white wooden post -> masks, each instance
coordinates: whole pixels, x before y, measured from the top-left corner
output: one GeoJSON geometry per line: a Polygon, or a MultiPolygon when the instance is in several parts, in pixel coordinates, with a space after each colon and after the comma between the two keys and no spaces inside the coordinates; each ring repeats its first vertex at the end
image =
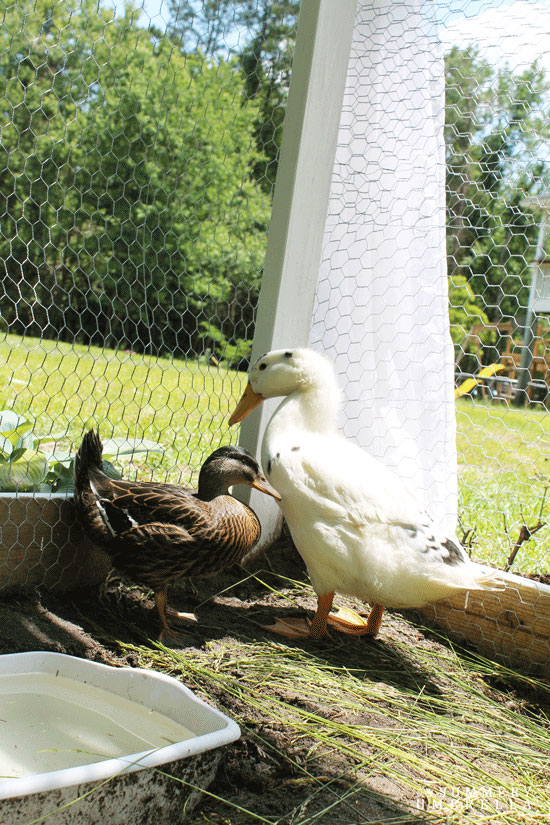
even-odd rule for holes
{"type": "Polygon", "coordinates": [[[521,202],[521,206],[538,210],[542,213],[538,236],[537,246],[534,259],[530,266],[531,272],[531,282],[527,309],[523,332],[521,358],[514,401],[518,406],[528,403],[527,389],[531,376],[530,369],[534,354],[537,320],[537,312],[550,313],[550,307],[548,300],[540,299],[539,293],[543,291],[543,263],[546,259],[546,239],[550,231],[550,195],[545,195],[525,197],[521,202]]]}
{"type": "MultiPolygon", "coordinates": [[[[321,257],[323,239],[357,0],[303,0],[299,17],[294,60],[262,280],[256,319],[252,360],[271,349],[307,345],[321,257]]],[[[240,444],[254,454],[258,455],[265,426],[277,403],[274,399],[265,403],[244,421],[241,428],[240,444]]],[[[275,501],[253,490],[249,501],[262,522],[261,547],[272,542],[280,531],[280,516],[275,501]]]]}

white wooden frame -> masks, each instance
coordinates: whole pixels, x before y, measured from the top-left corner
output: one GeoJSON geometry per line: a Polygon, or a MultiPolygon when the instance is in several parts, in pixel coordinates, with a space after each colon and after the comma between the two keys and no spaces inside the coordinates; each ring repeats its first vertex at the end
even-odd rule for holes
{"type": "Polygon", "coordinates": [[[547,235],[550,230],[550,195],[528,196],[522,200],[521,205],[542,212],[534,261],[530,264],[531,274],[531,282],[522,343],[522,350],[520,367],[517,380],[516,401],[521,404],[525,403],[525,394],[530,378],[530,367],[534,356],[535,332],[537,320],[536,313],[550,313],[550,305],[547,299],[539,299],[539,290],[542,291],[542,280],[546,275],[548,264],[545,254],[545,248],[547,235]]]}
{"type": "MultiPolygon", "coordinates": [[[[322,251],[322,245],[356,9],[356,0],[303,0],[299,17],[292,74],[261,288],[257,312],[252,361],[270,349],[308,345],[314,300],[322,251]]],[[[265,426],[276,405],[276,400],[266,403],[242,423],[240,444],[254,454],[258,455],[265,426]]],[[[252,491],[250,500],[262,523],[262,539],[259,547],[271,543],[280,531],[279,511],[272,499],[252,491]]]]}

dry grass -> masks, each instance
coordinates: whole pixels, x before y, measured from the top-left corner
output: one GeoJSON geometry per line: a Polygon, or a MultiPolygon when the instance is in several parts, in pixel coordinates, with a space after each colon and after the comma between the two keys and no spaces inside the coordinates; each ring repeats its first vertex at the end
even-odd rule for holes
{"type": "MultiPolygon", "coordinates": [[[[297,646],[288,642],[251,636],[250,640],[226,638],[207,643],[204,647],[176,651],[161,646],[124,646],[141,665],[170,673],[224,705],[251,739],[278,760],[293,760],[293,784],[301,783],[302,797],[298,810],[292,801],[284,814],[268,815],[269,806],[247,807],[247,795],[236,790],[223,796],[212,810],[225,812],[222,819],[197,817],[196,822],[221,822],[235,824],[257,821],[280,825],[312,825],[316,823],[357,825],[361,822],[497,824],[545,823],[550,809],[549,721],[543,708],[550,708],[550,687],[478,656],[429,639],[404,620],[396,618],[387,623],[382,642],[373,644],[359,640],[297,646]],[[396,807],[382,819],[360,819],[361,811],[374,802],[396,807]],[[241,819],[243,807],[250,819],[241,819]]],[[[304,594],[304,585],[281,579],[280,604],[304,594]]]]}

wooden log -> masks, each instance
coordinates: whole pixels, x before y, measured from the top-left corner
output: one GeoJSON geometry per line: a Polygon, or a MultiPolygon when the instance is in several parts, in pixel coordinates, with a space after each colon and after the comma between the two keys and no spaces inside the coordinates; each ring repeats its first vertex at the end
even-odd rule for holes
{"type": "Polygon", "coordinates": [[[550,586],[510,573],[502,573],[505,589],[501,592],[471,592],[427,606],[420,613],[428,623],[441,629],[454,640],[473,643],[482,654],[515,668],[519,667],[531,673],[550,678],[550,586]]]}

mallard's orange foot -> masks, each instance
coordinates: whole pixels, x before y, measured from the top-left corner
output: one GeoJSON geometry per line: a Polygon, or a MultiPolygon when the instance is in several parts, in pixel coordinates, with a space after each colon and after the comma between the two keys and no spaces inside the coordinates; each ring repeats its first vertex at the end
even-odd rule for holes
{"type": "Polygon", "coordinates": [[[174,620],[183,622],[188,623],[197,623],[199,618],[193,613],[186,613],[180,612],[170,608],[165,611],[167,616],[174,620]]]}
{"type": "Polygon", "coordinates": [[[327,624],[341,632],[350,635],[364,635],[375,637],[379,630],[382,618],[383,611],[383,607],[379,605],[374,605],[368,617],[362,616],[352,609],[344,607],[338,609],[338,613],[329,613],[327,617],[327,624]]]}
{"type": "Polygon", "coordinates": [[[304,639],[311,638],[311,624],[307,619],[289,618],[287,619],[278,619],[274,624],[267,626],[261,626],[264,630],[272,632],[291,638],[299,638],[304,639]]]}
{"type": "Polygon", "coordinates": [[[158,641],[166,647],[178,649],[190,646],[190,639],[185,637],[186,636],[169,627],[161,630],[158,639],[158,641]]]}

